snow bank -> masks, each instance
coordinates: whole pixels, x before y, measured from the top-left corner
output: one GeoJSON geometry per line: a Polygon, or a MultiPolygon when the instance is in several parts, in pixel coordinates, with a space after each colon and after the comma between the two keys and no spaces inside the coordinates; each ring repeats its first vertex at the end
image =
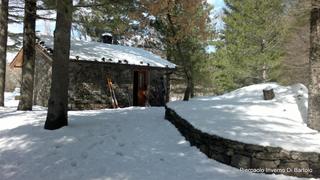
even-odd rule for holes
{"type": "Polygon", "coordinates": [[[259,84],[245,87],[223,95],[214,97],[203,97],[195,98],[187,102],[180,101],[170,102],[167,106],[173,109],[183,118],[187,120],[194,126],[200,130],[226,138],[246,143],[255,144],[265,146],[270,146],[281,147],[287,150],[291,150],[307,152],[320,152],[320,133],[307,127],[306,123],[307,115],[307,99],[308,97],[307,88],[301,84],[286,87],[273,83],[268,83],[264,84],[259,84]],[[275,99],[268,101],[263,100],[263,95],[262,90],[268,87],[274,88],[275,95],[275,99]]]}
{"type": "Polygon", "coordinates": [[[5,106],[7,107],[11,107],[13,108],[18,106],[19,101],[15,99],[15,97],[20,95],[20,88],[15,88],[14,92],[10,93],[9,92],[5,92],[5,106]]]}
{"type": "MultiPolygon", "coordinates": [[[[69,126],[55,131],[45,131],[43,127],[47,111],[43,109],[28,112],[16,111],[16,107],[7,107],[0,109],[0,180],[41,180],[45,179],[60,180],[70,179],[85,180],[91,179],[100,180],[152,180],[210,180],[214,179],[221,180],[235,179],[240,180],[262,180],[267,179],[272,180],[277,179],[281,180],[298,179],[281,175],[266,175],[243,172],[209,159],[197,149],[189,144],[168,121],[163,120],[164,108],[129,108],[113,110],[85,111],[69,112],[69,126]]],[[[6,104],[17,105],[13,93],[6,93],[6,104]]]]}

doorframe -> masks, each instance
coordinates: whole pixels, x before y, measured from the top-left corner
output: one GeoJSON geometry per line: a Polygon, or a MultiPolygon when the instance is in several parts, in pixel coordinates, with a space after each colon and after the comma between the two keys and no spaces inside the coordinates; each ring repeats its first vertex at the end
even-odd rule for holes
{"type": "Polygon", "coordinates": [[[149,78],[150,72],[148,70],[144,69],[139,69],[141,70],[133,70],[133,106],[139,106],[139,101],[138,97],[139,89],[139,75],[143,73],[144,75],[144,79],[146,87],[146,97],[145,101],[144,106],[148,104],[149,88],[149,84],[150,76],[149,78]]]}

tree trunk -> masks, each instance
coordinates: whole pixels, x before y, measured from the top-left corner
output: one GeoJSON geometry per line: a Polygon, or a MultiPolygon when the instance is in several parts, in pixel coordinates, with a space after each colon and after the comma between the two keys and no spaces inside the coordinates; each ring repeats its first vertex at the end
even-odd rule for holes
{"type": "Polygon", "coordinates": [[[188,101],[190,97],[191,88],[190,87],[188,82],[187,85],[186,89],[184,93],[184,96],[183,101],[188,101]]]}
{"type": "Polygon", "coordinates": [[[309,89],[308,122],[308,126],[313,129],[320,130],[320,10],[319,6],[320,4],[320,0],[312,0],[312,6],[310,22],[311,27],[310,41],[311,45],[310,52],[310,59],[309,63],[310,65],[310,80],[309,89]]]}
{"type": "Polygon", "coordinates": [[[263,94],[264,100],[270,100],[274,99],[275,96],[274,91],[272,88],[270,89],[265,89],[263,90],[263,94]]]}
{"type": "Polygon", "coordinates": [[[18,110],[32,110],[33,100],[34,73],[35,59],[35,41],[36,35],[35,35],[36,13],[36,0],[26,0],[25,3],[24,29],[23,46],[23,62],[22,69],[21,90],[21,94],[19,103],[18,108],[18,110]]]}
{"type": "Polygon", "coordinates": [[[47,117],[44,128],[50,130],[55,130],[68,125],[68,119],[67,115],[68,107],[68,90],[69,76],[68,72],[69,66],[70,42],[70,37],[72,17],[72,0],[57,0],[57,15],[56,28],[54,34],[54,50],[53,54],[52,75],[52,81],[49,100],[48,105],[48,112],[47,117]]]}
{"type": "MultiPolygon", "coordinates": [[[[267,66],[265,61],[263,62],[262,71],[262,82],[265,83],[267,82],[268,75],[267,72],[267,66]]],[[[261,44],[261,54],[263,54],[265,50],[265,41],[266,40],[262,39],[261,44]]]]}
{"type": "Polygon", "coordinates": [[[194,79],[192,75],[191,76],[191,83],[190,81],[191,85],[190,92],[190,97],[193,98],[195,97],[195,88],[194,79]]]}
{"type": "Polygon", "coordinates": [[[0,106],[4,106],[4,96],[5,86],[6,66],[6,52],[7,46],[8,18],[8,0],[0,0],[0,106]]]}
{"type": "MultiPolygon", "coordinates": [[[[175,43],[175,46],[179,56],[175,55],[175,59],[180,61],[182,64],[186,80],[187,80],[187,85],[186,89],[184,93],[184,97],[183,99],[184,101],[188,101],[190,97],[192,89],[192,78],[191,69],[193,68],[188,68],[188,63],[190,63],[190,61],[189,57],[186,57],[182,51],[182,48],[180,43],[179,41],[175,43]]],[[[177,33],[174,27],[173,20],[172,22],[171,16],[168,12],[167,17],[169,22],[170,30],[171,28],[171,32],[175,37],[177,33]]]]}
{"type": "Polygon", "coordinates": [[[187,86],[185,91],[183,100],[186,101],[188,101],[191,95],[192,89],[192,77],[190,72],[186,69],[185,72],[185,74],[187,82],[186,81],[187,86]]]}
{"type": "Polygon", "coordinates": [[[264,63],[262,69],[262,79],[263,83],[266,83],[268,78],[267,69],[267,67],[266,63],[264,63]]]}
{"type": "Polygon", "coordinates": [[[170,87],[171,83],[170,82],[170,74],[167,74],[166,77],[166,82],[165,80],[166,84],[166,92],[165,99],[165,103],[168,103],[170,100],[170,87]]]}

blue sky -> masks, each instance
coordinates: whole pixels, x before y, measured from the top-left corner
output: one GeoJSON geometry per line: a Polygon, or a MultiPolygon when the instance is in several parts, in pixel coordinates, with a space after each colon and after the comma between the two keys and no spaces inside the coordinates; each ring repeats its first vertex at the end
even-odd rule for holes
{"type": "MultiPolygon", "coordinates": [[[[213,4],[214,8],[214,13],[217,13],[222,10],[221,9],[225,7],[225,5],[224,0],[209,0],[207,1],[211,4],[213,4]]],[[[221,19],[220,18],[213,21],[217,24],[216,25],[215,27],[218,31],[219,30],[223,29],[224,25],[221,19]]],[[[207,46],[206,50],[207,52],[212,53],[216,51],[215,47],[210,45],[211,46],[207,46]]]]}
{"type": "Polygon", "coordinates": [[[223,23],[221,15],[223,11],[223,8],[227,7],[226,6],[224,2],[224,0],[206,0],[211,4],[213,4],[214,8],[212,16],[213,20],[213,21],[215,24],[215,26],[216,30],[220,31],[221,30],[224,28],[224,23],[223,23]]]}
{"type": "Polygon", "coordinates": [[[213,4],[215,9],[219,9],[225,6],[224,1],[225,0],[208,0],[209,3],[213,4]]]}

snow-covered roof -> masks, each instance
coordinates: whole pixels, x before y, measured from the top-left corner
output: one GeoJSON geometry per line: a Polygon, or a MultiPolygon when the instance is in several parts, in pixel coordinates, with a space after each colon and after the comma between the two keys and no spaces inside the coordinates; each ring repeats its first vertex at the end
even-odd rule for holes
{"type": "MultiPolygon", "coordinates": [[[[162,58],[161,57],[143,49],[125,46],[116,45],[90,41],[71,40],[70,59],[84,60],[89,61],[94,61],[112,63],[118,63],[134,65],[155,67],[166,68],[175,68],[176,65],[162,58]]],[[[40,36],[40,41],[44,42],[44,47],[53,49],[53,36],[40,36]]]]}
{"type": "Polygon", "coordinates": [[[110,33],[106,32],[107,33],[103,33],[102,36],[114,36],[110,33]]]}

